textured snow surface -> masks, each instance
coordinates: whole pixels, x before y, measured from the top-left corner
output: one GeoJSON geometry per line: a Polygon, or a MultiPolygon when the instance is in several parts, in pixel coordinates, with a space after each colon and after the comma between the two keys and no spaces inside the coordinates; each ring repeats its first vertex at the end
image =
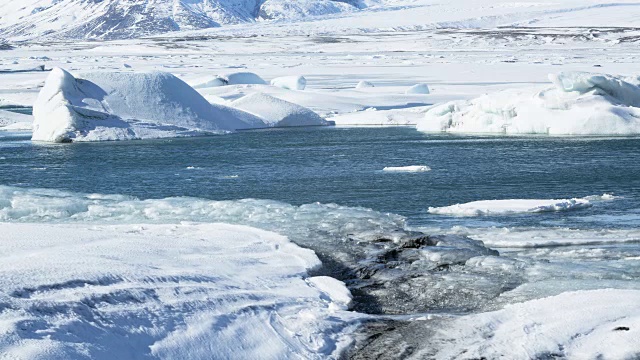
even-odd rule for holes
{"type": "Polygon", "coordinates": [[[313,251],[298,247],[280,235],[244,226],[222,224],[132,225],[12,224],[1,223],[0,261],[0,354],[12,359],[56,358],[77,359],[100,358],[137,359],[145,357],[166,359],[187,358],[209,358],[214,354],[227,359],[322,358],[338,354],[347,343],[341,334],[357,316],[345,311],[351,296],[342,283],[333,279],[308,277],[307,271],[321,265],[313,251]]]}
{"type": "Polygon", "coordinates": [[[427,111],[424,119],[418,123],[418,130],[432,132],[491,133],[523,134],[578,135],[627,135],[640,133],[640,77],[625,78],[604,74],[577,72],[564,72],[548,76],[554,86],[543,90],[532,88],[511,90],[485,95],[469,101],[456,101],[438,105],[427,111]]]}
{"type": "Polygon", "coordinates": [[[444,215],[463,216],[498,215],[524,213],[534,213],[577,210],[593,206],[593,202],[601,201],[614,200],[613,196],[609,194],[603,194],[581,198],[563,199],[517,199],[495,200],[485,200],[453,205],[444,207],[429,207],[428,212],[432,214],[444,215]]]}
{"type": "Polygon", "coordinates": [[[279,99],[263,93],[252,93],[232,102],[230,105],[241,110],[248,112],[260,117],[269,126],[275,127],[296,126],[310,126],[329,125],[327,121],[311,110],[302,106],[279,99]]]}
{"type": "Polygon", "coordinates": [[[248,113],[221,105],[212,105],[191,87],[171,74],[162,72],[138,73],[100,72],[86,74],[77,79],[69,73],[56,67],[49,76],[34,106],[34,121],[33,140],[54,142],[122,140],[200,135],[208,133],[260,127],[265,126],[260,119],[248,113]]]}
{"type": "MultiPolygon", "coordinates": [[[[463,316],[447,324],[430,341],[438,350],[428,355],[438,359],[495,359],[499,358],[520,359],[560,358],[577,359],[634,359],[640,357],[640,295],[639,290],[619,290],[606,289],[602,290],[568,292],[555,296],[506,306],[503,310],[473,315],[463,316]]],[[[428,345],[423,352],[432,351],[428,345]]],[[[424,354],[418,353],[414,358],[419,358],[424,354]]]]}

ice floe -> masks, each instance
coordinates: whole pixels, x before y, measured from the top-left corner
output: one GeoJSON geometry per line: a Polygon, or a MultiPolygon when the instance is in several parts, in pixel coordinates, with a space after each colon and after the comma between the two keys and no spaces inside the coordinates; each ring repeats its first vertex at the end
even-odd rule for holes
{"type": "Polygon", "coordinates": [[[425,118],[418,123],[417,130],[429,132],[492,133],[517,134],[584,135],[627,135],[640,133],[640,78],[625,78],[611,75],[580,72],[564,72],[548,76],[554,86],[541,90],[537,88],[513,89],[486,95],[467,101],[454,101],[435,106],[426,113],[425,118]]]}
{"type": "Polygon", "coordinates": [[[388,172],[424,172],[429,171],[432,169],[430,167],[423,165],[414,165],[412,166],[391,167],[387,167],[383,168],[383,171],[388,172]]]}
{"type": "Polygon", "coordinates": [[[590,196],[582,198],[562,199],[516,199],[494,200],[484,200],[442,207],[429,207],[428,212],[432,214],[459,216],[503,215],[522,213],[535,213],[576,210],[591,207],[594,201],[601,201],[614,199],[613,195],[605,194],[601,196],[590,196]]]}
{"type": "Polygon", "coordinates": [[[232,102],[230,105],[241,110],[251,113],[261,118],[267,126],[274,127],[307,126],[329,125],[330,123],[311,110],[302,106],[262,93],[255,93],[245,96],[232,102]]]}
{"type": "Polygon", "coordinates": [[[49,76],[34,106],[34,117],[33,140],[56,142],[115,140],[187,136],[265,126],[259,118],[246,112],[221,105],[211,104],[190,86],[171,74],[162,72],[142,73],[99,72],[85,74],[80,79],[59,68],[55,68],[49,76]]]}

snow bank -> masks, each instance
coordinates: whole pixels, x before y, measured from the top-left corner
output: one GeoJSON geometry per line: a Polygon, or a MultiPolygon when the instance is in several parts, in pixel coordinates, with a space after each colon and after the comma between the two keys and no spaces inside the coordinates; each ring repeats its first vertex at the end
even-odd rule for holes
{"type": "Polygon", "coordinates": [[[376,86],[372,83],[367,81],[359,81],[355,88],[357,89],[370,88],[374,87],[376,86]]]}
{"type": "Polygon", "coordinates": [[[626,359],[637,358],[640,354],[640,309],[640,290],[600,290],[569,292],[555,296],[506,306],[503,310],[492,312],[463,316],[448,323],[429,340],[434,346],[426,346],[422,352],[429,352],[428,356],[422,353],[415,354],[416,358],[426,357],[439,359],[480,358],[493,359],[497,358],[522,359],[556,358],[581,359],[626,359]]]}
{"type": "Polygon", "coordinates": [[[564,72],[557,75],[549,75],[553,87],[542,90],[528,88],[504,91],[486,95],[469,101],[455,101],[436,106],[426,113],[425,117],[418,125],[417,130],[429,132],[495,133],[518,134],[585,135],[605,134],[612,135],[640,134],[640,78],[623,78],[610,75],[579,72],[564,72]]]}
{"type": "Polygon", "coordinates": [[[205,359],[214,354],[221,358],[273,359],[296,358],[318,359],[338,356],[347,342],[343,333],[360,315],[344,311],[351,297],[343,284],[335,279],[317,278],[306,279],[307,271],[321,265],[312,250],[300,248],[279,235],[250,227],[224,224],[144,225],[99,225],[88,227],[83,224],[6,224],[0,224],[1,241],[0,286],[1,311],[0,320],[0,347],[4,356],[10,358],[103,358],[136,359],[147,357],[205,359]]]}
{"type": "Polygon", "coordinates": [[[432,169],[430,167],[422,165],[423,166],[417,165],[415,166],[391,167],[385,167],[382,171],[389,172],[424,172],[429,171],[432,169]]]}
{"type": "Polygon", "coordinates": [[[33,140],[55,142],[117,140],[185,136],[189,136],[259,127],[262,123],[260,119],[248,113],[221,105],[212,105],[195,90],[171,74],[162,72],[138,73],[99,72],[86,74],[80,79],[61,69],[55,68],[48,77],[34,105],[34,125],[33,140]]]}
{"type": "Polygon", "coordinates": [[[311,110],[302,106],[279,99],[263,93],[254,93],[245,96],[232,102],[231,106],[253,114],[262,118],[267,126],[274,127],[305,126],[310,126],[329,125],[330,123],[311,110]]]}
{"type": "Polygon", "coordinates": [[[285,76],[281,77],[275,78],[271,80],[271,85],[286,89],[293,90],[305,90],[307,82],[303,76],[285,76]]]}
{"type": "Polygon", "coordinates": [[[430,94],[430,92],[429,88],[427,84],[417,84],[407,89],[405,93],[408,94],[430,94]]]}
{"type": "Polygon", "coordinates": [[[255,84],[265,85],[266,83],[260,76],[254,73],[250,72],[234,72],[232,73],[220,74],[211,79],[199,84],[194,85],[193,88],[200,89],[230,85],[255,84]]]}
{"type": "Polygon", "coordinates": [[[589,196],[584,198],[560,199],[519,199],[497,200],[485,200],[453,205],[444,207],[429,207],[428,212],[432,214],[458,216],[504,215],[520,213],[536,213],[545,212],[566,211],[586,208],[592,206],[594,199],[589,196]]]}

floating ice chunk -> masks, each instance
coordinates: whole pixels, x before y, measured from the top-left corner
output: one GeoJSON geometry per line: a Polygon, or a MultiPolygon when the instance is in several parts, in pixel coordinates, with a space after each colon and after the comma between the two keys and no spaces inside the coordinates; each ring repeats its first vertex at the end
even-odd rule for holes
{"type": "Polygon", "coordinates": [[[520,199],[498,200],[489,200],[477,201],[443,207],[429,207],[428,212],[432,214],[458,216],[504,215],[508,214],[525,213],[533,213],[563,211],[573,210],[586,208],[592,206],[591,202],[584,198],[574,198],[572,199],[552,199],[548,200],[540,199],[520,199]]]}
{"type": "Polygon", "coordinates": [[[282,77],[275,78],[271,81],[271,85],[286,89],[293,90],[303,90],[306,88],[307,80],[302,76],[286,76],[282,77]]]}
{"type": "Polygon", "coordinates": [[[415,165],[417,166],[413,166],[391,167],[387,167],[383,168],[383,171],[388,172],[426,172],[431,170],[431,168],[427,166],[421,165],[415,165]]]}
{"type": "Polygon", "coordinates": [[[361,81],[356,85],[356,89],[371,88],[375,87],[376,86],[372,83],[367,81],[361,81]]]}
{"type": "Polygon", "coordinates": [[[55,142],[117,140],[201,135],[208,133],[260,127],[263,121],[253,115],[239,110],[221,105],[212,105],[190,86],[171,74],[162,72],[142,73],[97,72],[84,75],[82,79],[78,79],[64,70],[55,68],[48,77],[34,105],[34,123],[33,140],[55,142]]]}
{"type": "Polygon", "coordinates": [[[430,94],[430,92],[429,88],[427,84],[417,84],[407,89],[405,93],[408,94],[430,94]]]}
{"type": "Polygon", "coordinates": [[[640,336],[640,290],[628,290],[606,289],[600,290],[568,292],[555,296],[507,306],[502,310],[459,317],[443,325],[448,330],[436,332],[435,338],[426,340],[432,358],[443,359],[472,358],[500,358],[521,359],[544,358],[549,356],[572,359],[620,359],[635,358],[640,352],[640,344],[637,340],[640,336]]]}
{"type": "Polygon", "coordinates": [[[330,125],[330,123],[311,110],[302,106],[279,99],[263,93],[254,93],[245,96],[232,102],[231,106],[253,114],[262,118],[267,126],[274,127],[305,126],[309,126],[330,125]]]}
{"type": "Polygon", "coordinates": [[[608,201],[615,200],[621,198],[621,197],[613,195],[614,194],[605,193],[601,195],[593,195],[584,197],[584,199],[591,201],[608,201]]]}
{"type": "Polygon", "coordinates": [[[598,134],[619,135],[640,134],[640,88],[638,79],[616,77],[611,75],[576,72],[568,72],[549,76],[553,86],[542,90],[536,88],[508,90],[486,95],[467,101],[455,101],[435,106],[426,113],[424,119],[418,123],[417,130],[431,132],[440,132],[528,134],[575,135],[594,135],[598,134]]]}
{"type": "Polygon", "coordinates": [[[421,255],[428,263],[432,264],[433,268],[444,265],[464,264],[468,260],[479,255],[478,253],[470,249],[462,249],[453,247],[435,246],[430,247],[424,247],[419,250],[421,255]]]}

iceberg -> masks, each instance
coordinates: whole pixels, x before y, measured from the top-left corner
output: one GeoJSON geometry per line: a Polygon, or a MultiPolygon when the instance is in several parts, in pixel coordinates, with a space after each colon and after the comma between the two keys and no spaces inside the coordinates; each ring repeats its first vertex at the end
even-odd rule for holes
{"type": "Polygon", "coordinates": [[[62,69],[56,68],[51,71],[33,107],[34,121],[32,140],[52,142],[119,140],[189,136],[219,133],[248,128],[264,127],[263,122],[257,117],[246,112],[222,105],[211,104],[195,90],[172,74],[163,72],[141,73],[100,72],[85,74],[79,79],[62,69]]]}
{"type": "Polygon", "coordinates": [[[231,106],[255,115],[261,118],[267,126],[272,127],[313,126],[331,125],[332,123],[324,119],[310,109],[263,93],[254,93],[245,96],[232,102],[231,106]]]}
{"type": "Polygon", "coordinates": [[[579,135],[627,135],[640,133],[640,78],[623,78],[611,75],[580,72],[564,72],[548,76],[553,86],[545,89],[531,88],[508,90],[485,95],[468,101],[455,101],[435,106],[425,113],[425,117],[417,125],[418,131],[431,132],[485,133],[520,134],[579,135]]]}

